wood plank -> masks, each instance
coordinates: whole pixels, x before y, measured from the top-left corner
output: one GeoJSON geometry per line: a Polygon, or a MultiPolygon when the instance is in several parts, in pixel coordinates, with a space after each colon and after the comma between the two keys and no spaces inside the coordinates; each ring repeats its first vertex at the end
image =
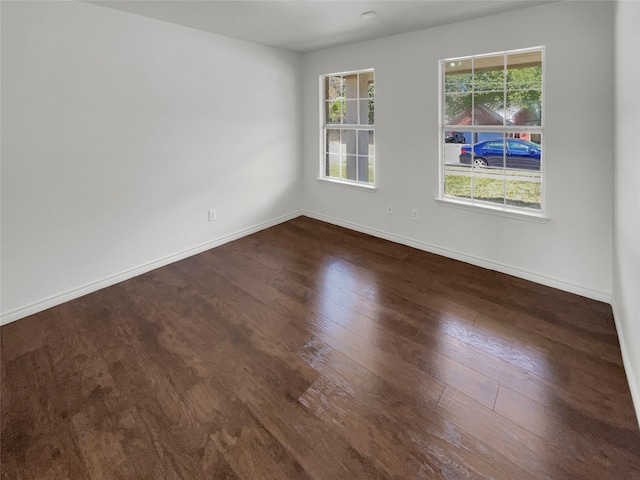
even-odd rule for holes
{"type": "MultiPolygon", "coordinates": [[[[318,416],[341,427],[348,436],[363,436],[362,431],[355,426],[359,425],[368,432],[380,425],[387,428],[375,433],[381,443],[392,442],[396,444],[395,455],[409,455],[406,467],[414,472],[405,478],[413,477],[442,475],[447,478],[531,478],[528,474],[521,472],[518,467],[502,457],[492,457],[490,462],[484,459],[491,448],[456,428],[445,418],[440,416],[435,407],[441,396],[440,392],[425,392],[415,385],[401,390],[356,364],[333,348],[319,342],[312,345],[307,344],[300,352],[329,382],[316,382],[300,399],[318,416]],[[315,395],[320,395],[321,403],[313,400],[315,395]],[[347,408],[342,402],[358,404],[347,408]],[[468,448],[460,449],[462,440],[468,448]],[[392,440],[388,435],[395,435],[392,440]]],[[[349,439],[354,444],[361,440],[349,439]]],[[[384,462],[393,462],[390,457],[384,462]]]]}
{"type": "Polygon", "coordinates": [[[622,435],[623,442],[616,441],[615,437],[620,435],[621,431],[601,422],[593,428],[585,428],[585,422],[575,423],[569,422],[563,417],[507,387],[501,385],[495,407],[495,411],[525,429],[580,460],[586,464],[596,464],[612,472],[619,470],[618,476],[628,475],[640,478],[640,464],[636,461],[640,452],[640,445],[636,442],[625,442],[623,437],[628,437],[628,433],[622,435]],[[598,441],[606,434],[609,441],[598,441]]]}
{"type": "Polygon", "coordinates": [[[27,479],[44,478],[60,479],[71,478],[90,478],[83,458],[83,453],[75,438],[63,396],[50,394],[54,392],[61,392],[62,388],[56,381],[56,375],[49,355],[44,347],[27,351],[17,358],[2,363],[3,373],[1,435],[2,472],[3,478],[27,479]]]}
{"type": "Polygon", "coordinates": [[[0,328],[0,349],[2,478],[29,479],[294,479],[360,478],[557,479],[640,478],[640,432],[623,369],[610,307],[604,304],[306,218],[301,217],[83,297],[0,328]]]}
{"type": "Polygon", "coordinates": [[[488,441],[508,459],[519,464],[523,469],[540,478],[565,479],[585,478],[594,475],[598,478],[613,478],[606,468],[601,468],[596,464],[592,462],[588,464],[572,455],[566,455],[556,446],[547,442],[521,427],[481,405],[451,387],[447,387],[438,405],[442,412],[456,424],[477,438],[482,438],[488,441]]]}
{"type": "MultiPolygon", "coordinates": [[[[405,368],[410,370],[415,366],[444,383],[452,384],[487,406],[492,407],[496,397],[498,384],[466,367],[436,353],[430,355],[430,362],[417,361],[405,356],[404,352],[412,351],[409,339],[405,340],[389,334],[369,318],[344,306],[345,297],[358,299],[357,291],[330,289],[332,297],[327,297],[323,293],[309,294],[309,289],[305,288],[304,304],[313,312],[343,327],[348,331],[341,330],[339,337],[332,336],[332,328],[326,330],[328,337],[324,339],[335,346],[340,345],[345,341],[349,344],[349,351],[353,352],[355,347],[359,347],[361,361],[366,362],[372,349],[376,352],[374,356],[380,360],[379,364],[392,363],[383,361],[386,354],[401,358],[409,364],[405,368]],[[333,297],[342,293],[341,302],[334,302],[333,297]]],[[[260,278],[267,279],[282,293],[297,288],[289,286],[293,283],[279,272],[260,265],[253,264],[252,270],[260,278]]],[[[225,253],[224,258],[219,258],[220,263],[219,271],[234,275],[238,274],[238,257],[230,256],[225,253]]],[[[327,280],[323,278],[321,292],[329,292],[325,287],[327,280]]],[[[395,379],[401,373],[390,373],[395,379]]],[[[365,363],[371,368],[376,368],[370,363],[365,363]]],[[[327,282],[333,284],[333,278],[327,282]]]]}

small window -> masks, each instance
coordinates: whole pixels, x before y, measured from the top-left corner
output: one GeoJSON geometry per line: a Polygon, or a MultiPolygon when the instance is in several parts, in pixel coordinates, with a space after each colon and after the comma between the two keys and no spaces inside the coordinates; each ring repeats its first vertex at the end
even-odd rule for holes
{"type": "Polygon", "coordinates": [[[350,183],[371,185],[375,184],[375,137],[374,114],[374,71],[370,69],[356,72],[350,72],[327,75],[321,77],[322,90],[323,132],[321,164],[321,178],[350,183]]]}
{"type": "Polygon", "coordinates": [[[440,131],[442,143],[440,158],[440,198],[473,205],[540,214],[544,208],[543,177],[543,64],[544,48],[538,48],[440,60],[440,97],[441,102],[440,131]],[[451,141],[453,130],[466,140],[464,145],[451,141]]]}

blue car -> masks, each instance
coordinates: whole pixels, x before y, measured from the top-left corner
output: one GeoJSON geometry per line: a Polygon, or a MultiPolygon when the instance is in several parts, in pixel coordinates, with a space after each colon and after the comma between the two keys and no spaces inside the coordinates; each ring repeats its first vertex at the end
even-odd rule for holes
{"type": "MultiPolygon", "coordinates": [[[[536,170],[540,171],[541,147],[534,143],[520,139],[506,138],[507,147],[506,156],[504,145],[506,139],[499,138],[482,141],[473,146],[473,165],[477,167],[498,167],[503,168],[506,158],[506,168],[536,170]]],[[[461,147],[461,152],[459,158],[460,163],[465,164],[471,164],[471,145],[466,144],[461,147]]]]}

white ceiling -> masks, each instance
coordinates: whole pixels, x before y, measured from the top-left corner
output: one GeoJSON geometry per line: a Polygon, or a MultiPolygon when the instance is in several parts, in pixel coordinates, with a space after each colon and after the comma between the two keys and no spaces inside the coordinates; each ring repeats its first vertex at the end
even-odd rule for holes
{"type": "Polygon", "coordinates": [[[229,0],[225,1],[213,0],[103,0],[87,2],[94,4],[210,32],[296,52],[305,52],[413,31],[528,7],[558,0],[439,0],[384,0],[229,0]],[[368,20],[361,17],[362,13],[371,10],[377,11],[377,17],[368,20]]]}

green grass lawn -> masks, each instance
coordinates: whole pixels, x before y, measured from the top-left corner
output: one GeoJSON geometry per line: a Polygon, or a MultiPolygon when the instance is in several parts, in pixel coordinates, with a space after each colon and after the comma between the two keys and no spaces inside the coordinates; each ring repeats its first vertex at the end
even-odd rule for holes
{"type": "MultiPolygon", "coordinates": [[[[340,165],[337,165],[333,164],[335,165],[330,165],[330,177],[338,178],[339,179],[341,178],[340,173],[340,165]]],[[[374,183],[374,171],[372,167],[373,166],[370,166],[369,171],[369,183],[374,183]]],[[[345,166],[342,167],[346,168],[345,166]]]]}
{"type": "MultiPolygon", "coordinates": [[[[504,204],[504,197],[505,193],[504,180],[491,170],[483,171],[484,174],[495,174],[497,178],[475,177],[473,196],[471,189],[471,176],[454,174],[454,172],[469,173],[469,167],[452,167],[445,176],[445,195],[463,198],[472,198],[499,204],[504,204]]],[[[535,178],[539,177],[539,172],[507,171],[524,179],[522,180],[506,180],[506,205],[539,209],[541,205],[541,182],[523,180],[529,177],[535,178]]],[[[340,165],[330,165],[330,177],[340,178],[340,165]]],[[[374,170],[370,167],[369,174],[369,182],[374,183],[374,170]]]]}
{"type": "MultiPolygon", "coordinates": [[[[541,205],[541,183],[516,180],[506,180],[506,193],[503,179],[495,178],[480,178],[476,177],[473,183],[474,189],[473,198],[494,203],[503,204],[505,195],[507,205],[529,208],[535,208],[539,209],[541,205]]],[[[471,185],[471,176],[449,175],[445,175],[445,187],[444,194],[463,198],[472,198],[471,185]]]]}

